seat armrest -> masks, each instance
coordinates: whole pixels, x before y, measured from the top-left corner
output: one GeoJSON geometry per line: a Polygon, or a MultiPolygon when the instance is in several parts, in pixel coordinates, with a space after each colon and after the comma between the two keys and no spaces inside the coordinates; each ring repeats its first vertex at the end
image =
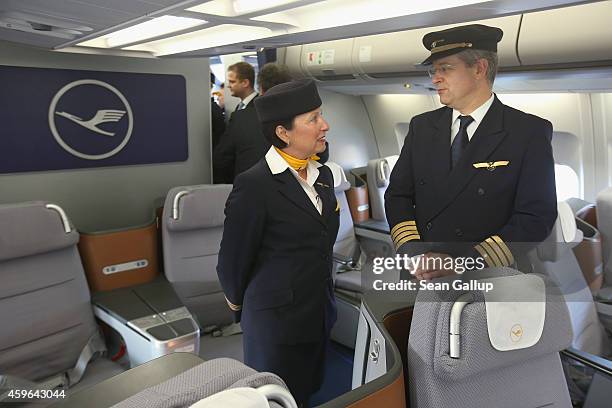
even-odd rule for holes
{"type": "Polygon", "coordinates": [[[357,267],[357,263],[353,258],[342,255],[337,253],[333,253],[333,261],[341,265],[346,266],[352,269],[354,269],[357,267]]]}
{"type": "Polygon", "coordinates": [[[612,375],[612,361],[602,357],[583,351],[572,348],[569,348],[560,352],[564,355],[569,358],[577,361],[593,369],[598,372],[604,373],[608,375],[612,375]]]}

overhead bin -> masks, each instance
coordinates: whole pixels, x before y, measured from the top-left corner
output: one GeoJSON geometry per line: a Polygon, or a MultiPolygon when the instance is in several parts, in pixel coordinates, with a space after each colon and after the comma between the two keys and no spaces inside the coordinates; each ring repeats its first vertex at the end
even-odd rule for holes
{"type": "Polygon", "coordinates": [[[578,64],[582,64],[591,62],[612,60],[612,24],[610,23],[612,15],[612,1],[606,1],[526,14],[523,17],[518,47],[519,56],[523,65],[578,64]]]}
{"type": "Polygon", "coordinates": [[[301,69],[301,59],[302,45],[295,46],[285,47],[284,60],[281,59],[288,68],[291,75],[295,79],[307,77],[309,75],[301,69]]]}
{"type": "MultiPolygon", "coordinates": [[[[414,66],[419,64],[428,57],[429,53],[422,44],[422,39],[425,34],[460,25],[455,24],[443,26],[434,27],[355,38],[352,56],[353,65],[358,73],[365,74],[374,78],[378,78],[400,76],[422,71],[414,66]]],[[[520,24],[520,15],[477,21],[472,23],[500,27],[504,33],[502,40],[498,45],[498,53],[500,66],[505,67],[518,66],[519,62],[515,50],[515,46],[520,24]]]]}
{"type": "Polygon", "coordinates": [[[335,80],[354,79],[354,70],[351,63],[351,56],[354,39],[345,39],[341,40],[330,41],[303,45],[301,55],[301,66],[302,70],[311,76],[321,80],[335,80]]]}
{"type": "MultiPolygon", "coordinates": [[[[442,30],[459,24],[441,26],[368,36],[288,47],[285,56],[285,61],[293,75],[313,77],[320,80],[354,80],[365,75],[372,78],[391,78],[418,74],[423,75],[423,69],[415,67],[430,54],[422,45],[422,38],[427,32],[442,30]]],[[[500,66],[505,67],[519,66],[519,61],[516,54],[516,44],[520,23],[520,15],[516,15],[473,22],[499,27],[504,31],[504,36],[498,46],[500,66]]]]}

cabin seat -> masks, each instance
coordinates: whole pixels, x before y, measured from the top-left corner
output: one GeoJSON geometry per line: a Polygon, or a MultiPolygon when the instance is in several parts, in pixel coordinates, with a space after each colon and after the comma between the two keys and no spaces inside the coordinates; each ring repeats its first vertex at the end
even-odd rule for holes
{"type": "Polygon", "coordinates": [[[331,169],[334,179],[334,187],[340,219],[338,234],[333,248],[335,264],[334,267],[334,280],[336,288],[358,293],[362,293],[361,278],[361,270],[359,261],[361,253],[360,247],[354,231],[352,218],[345,192],[350,188],[350,184],[347,180],[344,171],[338,164],[329,161],[325,164],[331,169]]]}
{"type": "Polygon", "coordinates": [[[232,314],[227,304],[217,274],[216,269],[223,230],[225,204],[233,185],[218,185],[177,186],[170,190],[165,201],[162,219],[162,238],[165,275],[185,305],[197,319],[201,327],[230,324],[233,320],[232,314]]]}
{"type": "MultiPolygon", "coordinates": [[[[0,374],[36,382],[41,382],[74,368],[81,352],[91,338],[96,337],[98,330],[90,302],[90,294],[77,248],[79,235],[61,208],[57,206],[49,208],[47,202],[27,202],[24,203],[0,205],[0,299],[0,374]]],[[[93,384],[124,371],[122,367],[105,358],[98,358],[89,362],[81,380],[71,388],[70,392],[93,384]]]]}
{"type": "Polygon", "coordinates": [[[367,168],[367,181],[369,194],[372,219],[380,221],[386,221],[384,201],[384,195],[389,183],[389,177],[399,157],[398,155],[394,155],[371,160],[369,160],[367,168]]]}
{"type": "Polygon", "coordinates": [[[171,407],[176,408],[189,407],[203,399],[209,398],[214,401],[202,406],[211,407],[217,407],[242,406],[235,403],[229,403],[221,401],[215,401],[210,397],[225,390],[234,389],[243,387],[258,388],[268,385],[279,387],[278,391],[286,396],[293,404],[284,405],[288,408],[295,407],[295,403],[282,379],[273,373],[260,373],[238,361],[227,358],[218,358],[204,362],[161,383],[145,389],[119,403],[114,405],[113,408],[166,408],[171,407]]]}
{"type": "Polygon", "coordinates": [[[586,352],[604,357],[609,354],[609,346],[607,337],[599,320],[592,294],[582,273],[572,249],[582,241],[582,232],[577,229],[576,221],[570,205],[565,202],[558,202],[558,216],[551,233],[537,248],[530,253],[530,258],[535,272],[548,276],[558,285],[568,307],[570,315],[573,333],[572,347],[586,352]]]}
{"type": "MultiPolygon", "coordinates": [[[[551,282],[537,275],[526,275],[509,268],[492,268],[468,274],[474,279],[489,277],[505,280],[520,278],[515,283],[521,284],[524,277],[537,278],[546,286],[546,300],[544,309],[536,316],[543,325],[541,335],[535,344],[525,342],[520,348],[501,351],[493,345],[488,329],[487,312],[491,303],[485,301],[484,292],[479,290],[420,290],[417,295],[409,334],[407,355],[410,403],[410,408],[487,408],[542,407],[546,406],[571,407],[570,400],[559,353],[570,344],[572,335],[567,309],[562,300],[552,299],[548,293],[551,282]],[[450,317],[452,308],[459,295],[465,293],[474,301],[467,304],[460,314],[459,336],[460,342],[458,359],[450,357],[450,317]]],[[[496,331],[505,338],[509,338],[507,328],[516,321],[524,323],[524,316],[519,320],[509,319],[507,312],[514,304],[512,295],[505,313],[501,313],[504,330],[496,331]]],[[[507,291],[513,294],[533,286],[528,280],[519,290],[507,291]]],[[[443,282],[457,279],[452,277],[434,281],[443,282]]],[[[500,288],[498,279],[493,287],[500,288]]],[[[525,329],[525,340],[530,331],[525,329]]],[[[529,303],[529,311],[534,307],[529,303]]],[[[467,279],[467,274],[461,277],[467,279]]]]}

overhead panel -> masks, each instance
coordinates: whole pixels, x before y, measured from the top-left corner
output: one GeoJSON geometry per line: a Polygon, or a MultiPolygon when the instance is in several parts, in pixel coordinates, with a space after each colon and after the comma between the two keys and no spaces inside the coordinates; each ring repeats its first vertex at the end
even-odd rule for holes
{"type": "MultiPolygon", "coordinates": [[[[429,53],[422,43],[423,36],[429,32],[442,30],[458,25],[456,24],[370,36],[360,37],[355,39],[352,57],[353,64],[358,72],[375,78],[397,76],[408,73],[415,73],[424,70],[415,66],[426,59],[429,53]]],[[[519,66],[519,61],[515,51],[515,47],[521,15],[511,16],[472,22],[476,24],[483,24],[498,27],[504,31],[504,35],[498,46],[498,54],[501,67],[519,66]]]]}
{"type": "Polygon", "coordinates": [[[351,56],[354,39],[345,39],[339,40],[303,45],[301,55],[301,69],[317,79],[324,80],[354,79],[354,71],[351,61],[351,56]]]}
{"type": "Polygon", "coordinates": [[[284,63],[288,68],[290,73],[293,78],[302,78],[308,76],[306,72],[302,70],[301,63],[301,59],[302,45],[298,45],[296,46],[290,46],[285,49],[285,57],[284,61],[278,61],[284,63]]]}
{"type": "Polygon", "coordinates": [[[576,63],[584,64],[590,62],[612,60],[612,1],[605,1],[536,13],[524,14],[518,46],[519,55],[523,65],[542,65],[576,63]]]}

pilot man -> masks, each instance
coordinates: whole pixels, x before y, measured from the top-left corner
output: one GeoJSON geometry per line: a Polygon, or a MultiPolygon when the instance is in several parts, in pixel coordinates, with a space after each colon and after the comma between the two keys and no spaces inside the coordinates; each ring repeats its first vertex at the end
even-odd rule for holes
{"type": "Polygon", "coordinates": [[[488,267],[515,266],[523,249],[542,241],[548,236],[557,217],[554,165],[551,143],[552,125],[549,121],[502,104],[492,91],[498,63],[497,46],[503,35],[501,29],[478,24],[473,24],[430,33],[424,36],[423,44],[432,54],[422,63],[429,66],[429,74],[444,107],[413,117],[399,158],[391,174],[389,186],[385,194],[385,207],[392,238],[398,253],[424,256],[413,272],[419,280],[455,274],[452,260],[460,257],[471,258],[488,267]],[[437,259],[445,262],[424,261],[437,259]]]}
{"type": "Polygon", "coordinates": [[[233,189],[226,203],[224,228],[217,270],[229,307],[234,311],[236,321],[242,321],[244,362],[259,371],[273,372],[283,378],[299,405],[307,407],[309,397],[322,385],[326,347],[336,314],[332,277],[332,253],[339,226],[339,208],[335,197],[333,176],[330,169],[316,160],[315,156],[326,149],[325,134],[330,129],[321,112],[321,101],[314,80],[285,82],[270,88],[264,95],[255,99],[255,105],[264,135],[272,145],[260,162],[236,177],[233,189]]]}

